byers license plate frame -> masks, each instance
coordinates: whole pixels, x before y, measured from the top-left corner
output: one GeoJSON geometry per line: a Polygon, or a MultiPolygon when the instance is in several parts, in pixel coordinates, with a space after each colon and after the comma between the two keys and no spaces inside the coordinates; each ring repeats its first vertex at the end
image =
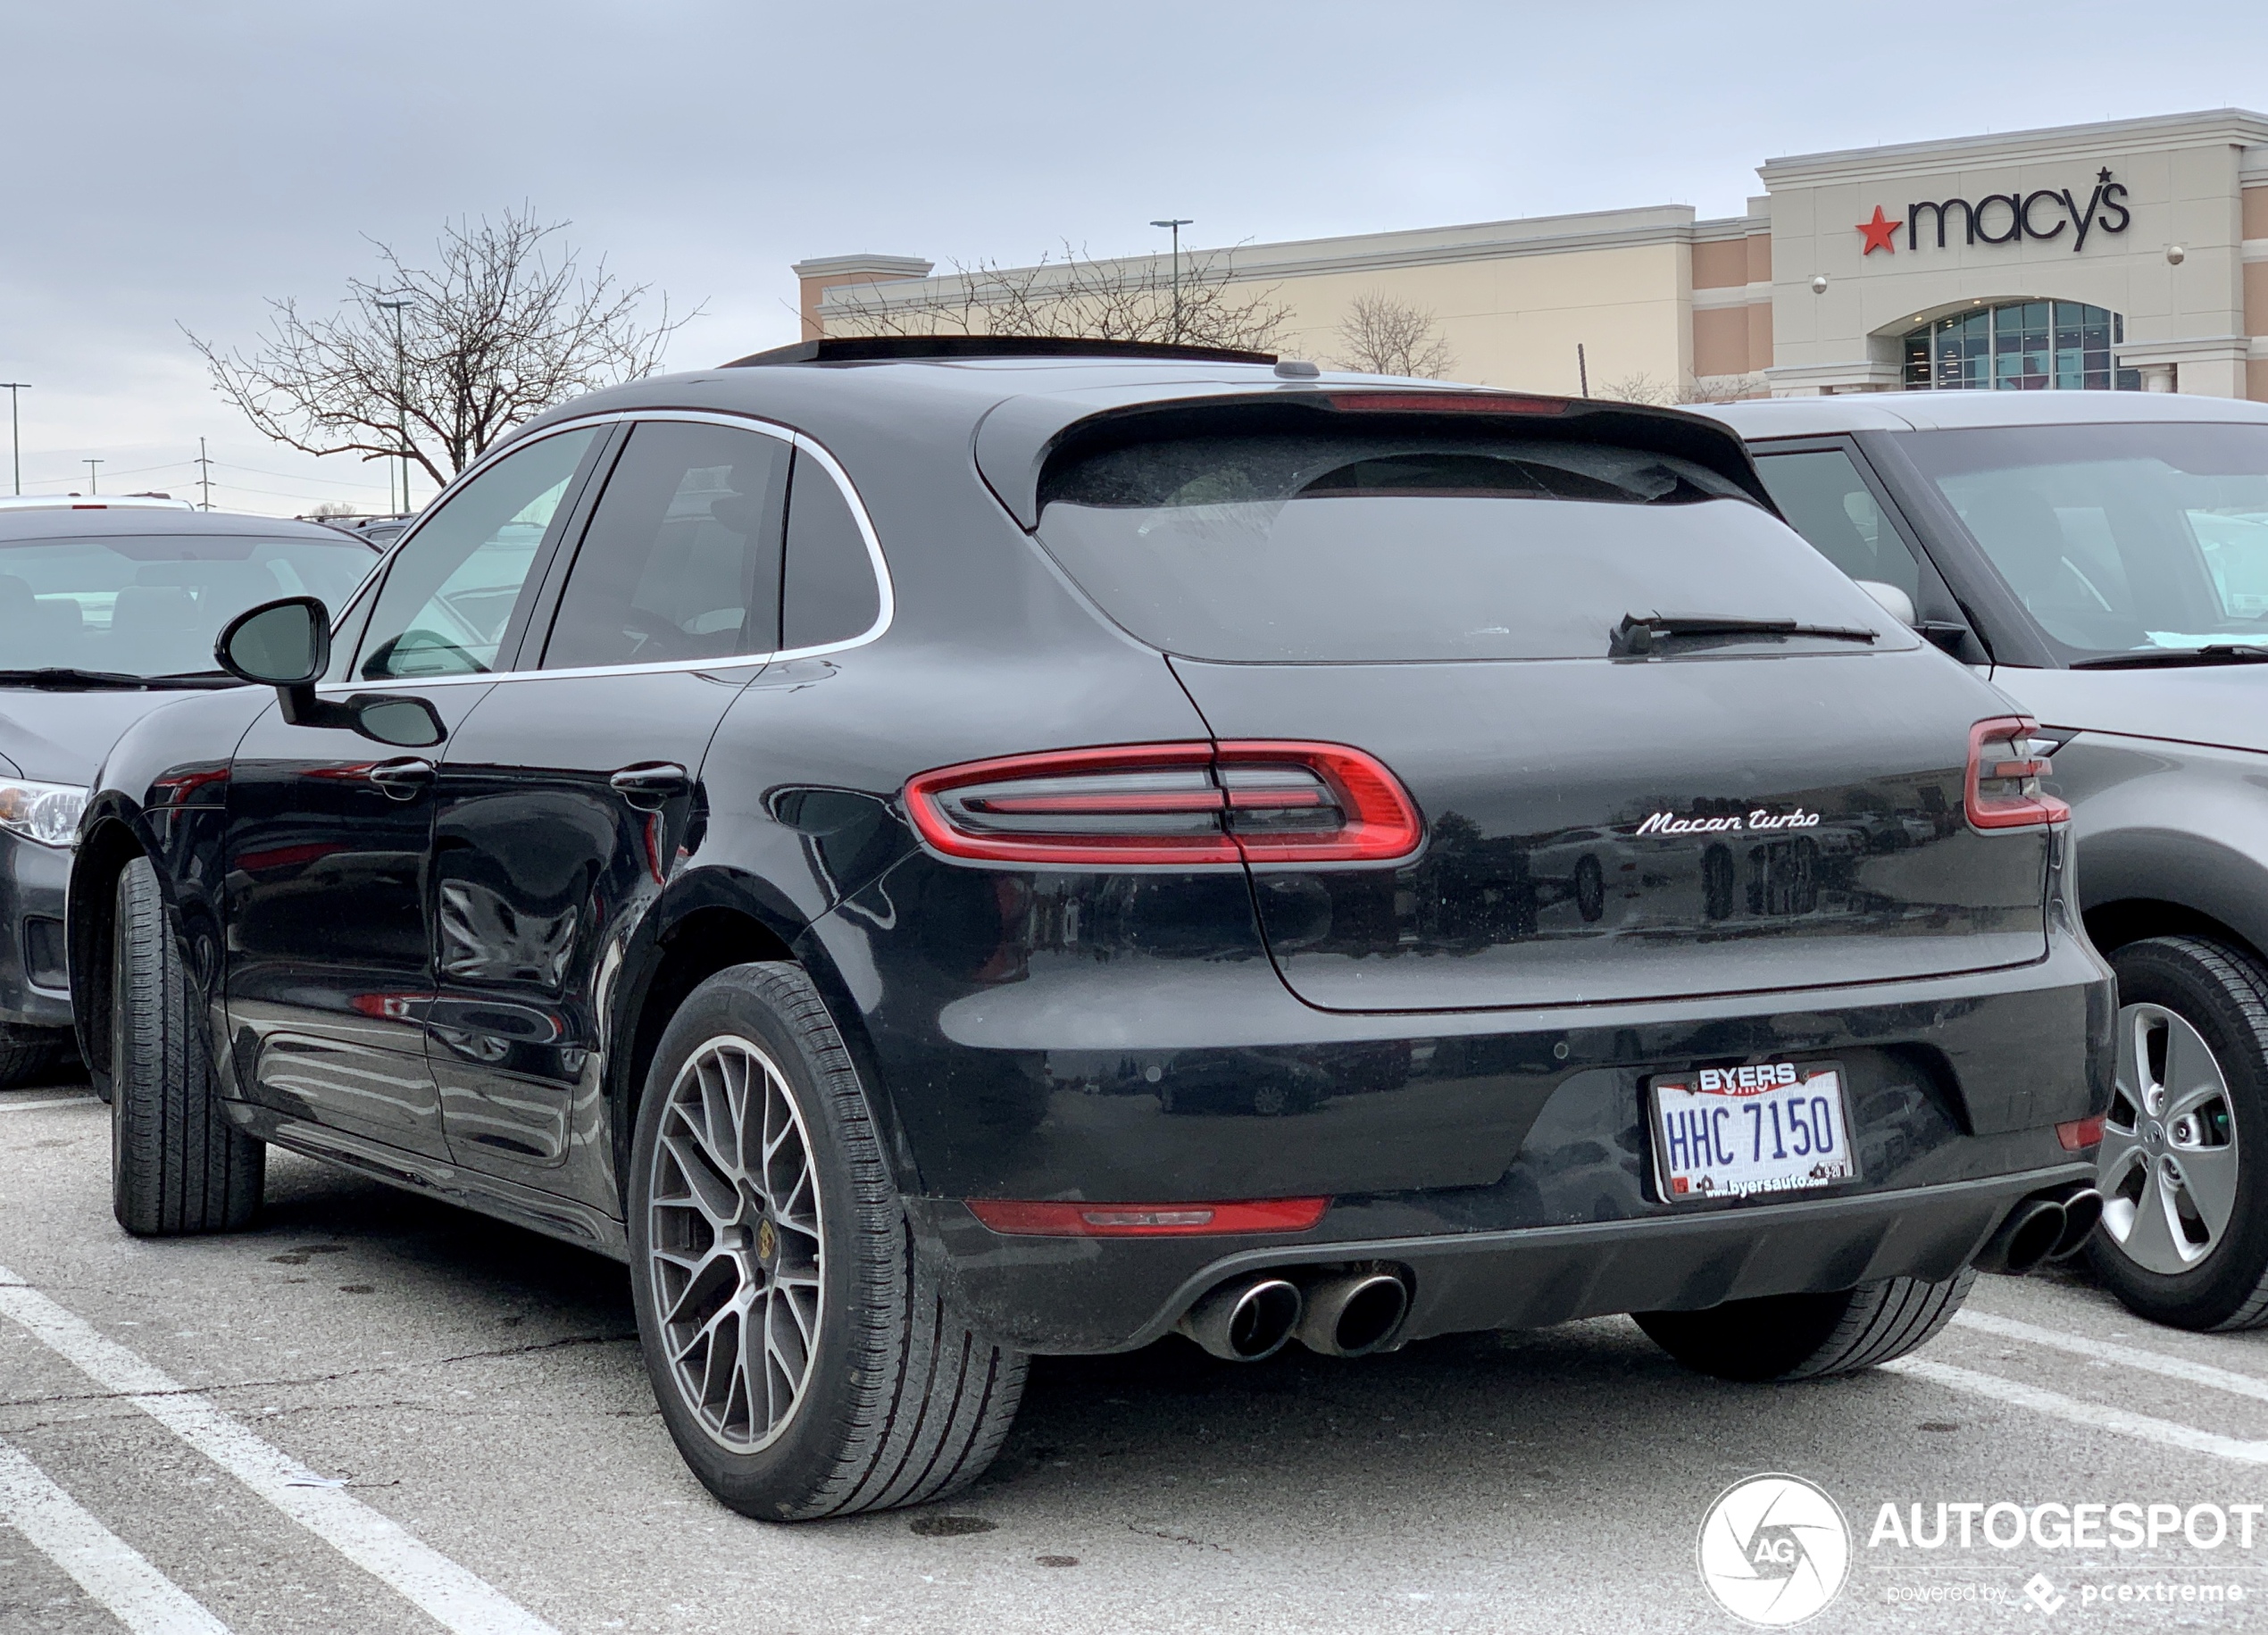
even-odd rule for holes
{"type": "Polygon", "coordinates": [[[1857,1175],[1851,1143],[1847,1074],[1839,1062],[1779,1062],[1653,1075],[1646,1084],[1657,1189],[1663,1202],[1679,1204],[1814,1190],[1853,1179],[1857,1175]]]}

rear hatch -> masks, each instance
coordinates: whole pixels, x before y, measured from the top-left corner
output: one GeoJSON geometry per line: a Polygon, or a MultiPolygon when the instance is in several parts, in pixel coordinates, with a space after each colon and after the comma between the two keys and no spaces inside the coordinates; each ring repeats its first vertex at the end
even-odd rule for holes
{"type": "Polygon", "coordinates": [[[1060,447],[1041,480],[1038,537],[1065,570],[1132,635],[1164,651],[1218,740],[1303,740],[1354,746],[1385,763],[1420,809],[1425,838],[1413,857],[1381,864],[1252,864],[1262,928],[1283,979],[1306,1002],[1334,1009],[1410,1011],[1647,999],[1904,980],[2026,963],[2045,955],[2047,833],[2041,826],[1980,832],[1964,815],[1972,726],[2007,712],[1990,689],[1914,638],[1754,499],[1754,475],[1730,438],[1722,455],[1691,438],[1688,417],[1614,418],[1611,439],[1540,413],[1436,412],[1414,393],[1290,407],[1222,405],[1126,417],[1060,447]]]}

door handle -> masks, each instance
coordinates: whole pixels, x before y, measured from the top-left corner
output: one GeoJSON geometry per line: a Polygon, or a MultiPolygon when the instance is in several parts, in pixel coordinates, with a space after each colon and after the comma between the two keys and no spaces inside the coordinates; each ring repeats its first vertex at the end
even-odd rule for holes
{"type": "Polygon", "coordinates": [[[687,770],[680,764],[654,762],[624,767],[609,777],[610,787],[634,806],[645,810],[657,809],[671,797],[684,793],[691,782],[687,770]]]}
{"type": "Polygon", "coordinates": [[[437,770],[431,762],[421,758],[403,758],[377,763],[367,769],[365,776],[392,799],[409,800],[432,783],[437,770]]]}

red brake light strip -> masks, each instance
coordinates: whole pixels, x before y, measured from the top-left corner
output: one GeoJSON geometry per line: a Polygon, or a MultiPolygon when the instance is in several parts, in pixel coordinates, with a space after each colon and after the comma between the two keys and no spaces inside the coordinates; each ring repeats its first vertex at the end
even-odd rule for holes
{"type": "Polygon", "coordinates": [[[967,1206],[986,1227],[1003,1235],[1075,1237],[1155,1236],[1306,1231],[1318,1224],[1329,1206],[1328,1197],[1235,1202],[1139,1204],[970,1199],[967,1206]]]}

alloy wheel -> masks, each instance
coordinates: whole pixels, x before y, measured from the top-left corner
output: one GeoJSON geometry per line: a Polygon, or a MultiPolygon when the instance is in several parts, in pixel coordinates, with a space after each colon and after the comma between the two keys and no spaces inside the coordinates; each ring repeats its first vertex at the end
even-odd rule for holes
{"type": "Polygon", "coordinates": [[[2234,1210],[2239,1176],[2238,1137],[2226,1078],[2210,1047],[2192,1024],[2161,1005],[2134,1004],[2122,1007],[2118,1021],[2116,1086],[2098,1161],[2098,1185],[2105,1200],[2101,1229],[2123,1255],[2142,1270],[2174,1276],[2196,1267],[2224,1239],[2234,1210]]]}
{"type": "Polygon", "coordinates": [[[763,1048],[745,1038],[712,1038],[692,1053],[667,1093],[655,1153],[648,1217],[651,1292],[671,1372],[683,1400],[708,1436],[732,1453],[746,1454],[767,1446],[783,1432],[806,1392],[822,1315],[821,1205],[808,1130],[785,1076],[763,1048]]]}

